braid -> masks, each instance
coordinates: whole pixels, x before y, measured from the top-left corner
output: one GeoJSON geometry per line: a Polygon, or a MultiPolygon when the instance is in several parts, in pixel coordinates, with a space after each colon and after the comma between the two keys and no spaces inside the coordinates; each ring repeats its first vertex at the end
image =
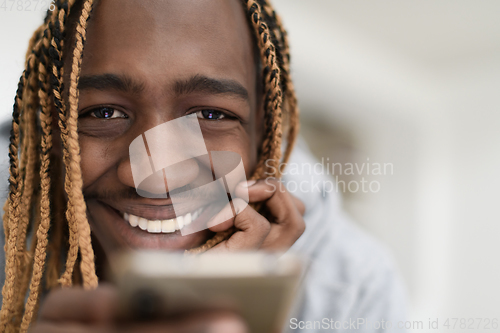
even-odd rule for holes
{"type": "Polygon", "coordinates": [[[255,0],[245,0],[249,17],[257,37],[257,41],[260,51],[261,60],[264,66],[263,71],[264,76],[265,102],[265,115],[266,137],[264,138],[261,158],[257,165],[254,175],[255,178],[261,178],[266,171],[265,166],[265,161],[270,159],[269,167],[277,167],[281,159],[281,139],[282,113],[281,109],[282,99],[282,91],[280,86],[281,76],[281,70],[278,64],[277,53],[277,49],[271,39],[271,33],[267,23],[265,23],[262,17],[261,5],[255,0]]]}
{"type": "Polygon", "coordinates": [[[31,214],[34,212],[33,207],[37,200],[33,200],[34,194],[35,173],[36,165],[38,164],[37,151],[38,145],[36,141],[38,137],[36,118],[36,106],[39,102],[36,90],[38,73],[38,54],[40,47],[39,42],[33,47],[34,59],[34,66],[30,75],[26,89],[23,110],[21,114],[21,141],[23,149],[21,155],[21,176],[24,180],[24,187],[22,190],[21,212],[20,221],[18,232],[17,256],[18,264],[17,273],[21,277],[15,290],[17,299],[14,308],[14,318],[16,327],[20,319],[24,297],[26,294],[28,282],[31,270],[31,248],[28,252],[27,243],[27,236],[31,214]]]}
{"type": "Polygon", "coordinates": [[[50,180],[48,176],[51,141],[51,114],[50,99],[48,94],[47,61],[50,32],[48,27],[58,13],[49,11],[45,22],[35,33],[30,41],[25,71],[21,77],[15,99],[9,151],[10,163],[9,196],[4,217],[4,226],[6,237],[6,278],[3,291],[4,295],[0,317],[0,331],[10,331],[19,329],[20,317],[24,303],[24,297],[32,270],[28,263],[35,257],[28,301],[20,330],[25,332],[38,306],[39,285],[42,278],[48,241],[47,236],[50,225],[50,180]],[[35,169],[38,162],[36,151],[38,146],[36,140],[40,137],[37,125],[37,116],[38,104],[42,109],[40,119],[44,134],[42,139],[40,159],[42,163],[40,171],[40,184],[42,193],[40,203],[35,202],[39,195],[34,195],[35,169]],[[34,257],[25,251],[27,231],[31,219],[30,214],[36,206],[40,207],[40,214],[35,215],[33,222],[37,231],[33,236],[30,252],[36,252],[34,257]],[[21,149],[21,161],[19,161],[19,149],[21,149]]]}
{"type": "Polygon", "coordinates": [[[12,116],[12,125],[10,138],[9,151],[10,166],[9,170],[10,174],[9,181],[9,195],[8,199],[9,209],[4,222],[8,229],[5,247],[6,257],[6,277],[2,293],[3,297],[2,308],[0,312],[0,331],[5,331],[8,324],[12,319],[13,306],[15,302],[17,283],[18,279],[16,279],[18,271],[17,258],[17,249],[18,229],[20,217],[21,196],[23,185],[23,180],[20,173],[19,166],[19,160],[20,122],[20,109],[23,105],[23,99],[24,85],[27,82],[34,64],[34,58],[31,53],[26,62],[26,68],[21,76],[15,98],[12,116]]]}
{"type": "Polygon", "coordinates": [[[73,51],[73,57],[69,91],[69,115],[67,119],[68,131],[67,146],[70,157],[69,172],[69,177],[71,181],[71,190],[68,194],[69,202],[73,204],[74,209],[75,219],[78,223],[78,229],[79,243],[81,254],[81,269],[83,280],[83,284],[85,288],[95,288],[98,282],[95,270],[94,258],[94,254],[91,242],[90,228],[86,214],[86,206],[82,191],[83,182],[82,178],[80,162],[81,158],[78,140],[77,126],[78,114],[78,84],[81,66],[84,45],[86,38],[86,32],[87,22],[92,8],[93,0],[85,0],[77,27],[76,41],[76,45],[73,51]]]}
{"type": "MultiPolygon", "coordinates": [[[[42,157],[41,155],[42,167],[44,163],[50,165],[50,151],[52,147],[52,134],[51,130],[52,122],[52,118],[46,118],[51,115],[50,94],[51,89],[49,81],[50,74],[47,69],[49,68],[49,57],[50,41],[52,40],[50,27],[44,31],[44,37],[42,43],[42,51],[39,69],[39,92],[41,112],[40,117],[40,121],[44,135],[42,145],[42,157]]],[[[48,196],[45,192],[50,189],[46,186],[43,187],[40,201],[44,201],[39,210],[46,210],[51,208],[46,206],[48,205],[46,201],[48,196]]],[[[48,274],[54,274],[54,268],[56,270],[55,274],[59,275],[59,265],[54,263],[51,256],[51,260],[48,262],[47,267],[48,274]]],[[[52,181],[48,170],[41,169],[41,181],[46,178],[45,182],[51,182],[52,181]]],[[[57,285],[57,278],[51,276],[49,289],[57,285]],[[56,283],[53,283],[54,279],[56,283]]],[[[59,227],[55,220],[56,228],[54,237],[57,237],[59,227]]],[[[49,276],[47,276],[47,283],[49,286],[49,276]]],[[[57,209],[54,215],[59,216],[57,209]]],[[[56,163],[54,169],[58,169],[56,163]]],[[[55,181],[59,177],[55,177],[55,181]]],[[[51,218],[55,221],[54,217],[51,218]]],[[[54,19],[56,16],[54,13],[54,19]]],[[[55,193],[53,197],[56,197],[55,193]]]]}
{"type": "Polygon", "coordinates": [[[64,195],[64,191],[62,178],[58,176],[61,174],[61,166],[56,157],[52,154],[50,164],[53,166],[50,171],[51,175],[51,188],[50,188],[52,200],[52,224],[53,226],[47,250],[49,257],[47,263],[45,281],[45,288],[49,290],[61,284],[63,286],[69,286],[66,284],[62,284],[59,276],[61,272],[62,262],[62,255],[67,253],[68,249],[68,225],[64,217],[66,202],[64,195]]]}
{"type": "MultiPolygon", "coordinates": [[[[64,198],[62,195],[60,183],[57,182],[57,179],[51,179],[51,190],[53,194],[52,211],[53,231],[49,244],[50,248],[48,248],[49,258],[47,262],[46,285],[46,289],[50,290],[55,287],[60,283],[59,278],[61,267],[61,251],[64,251],[63,247],[64,237],[63,230],[64,232],[64,221],[63,214],[60,212],[64,211],[64,205],[59,204],[64,202],[64,198]]],[[[52,172],[53,176],[59,173],[52,172]]]]}
{"type": "MultiPolygon", "coordinates": [[[[54,37],[51,41],[50,50],[50,54],[52,58],[53,65],[52,70],[52,80],[54,100],[55,105],[58,111],[59,121],[58,123],[61,131],[61,139],[63,146],[63,157],[66,168],[66,173],[65,188],[68,195],[72,192],[71,187],[70,171],[69,167],[70,161],[70,157],[67,146],[68,131],[66,117],[66,110],[65,103],[63,99],[63,93],[64,89],[63,80],[64,68],[62,54],[63,50],[64,30],[66,23],[66,17],[64,14],[75,2],[70,0],[68,3],[58,4],[58,8],[60,13],[58,18],[51,27],[53,31],[54,37]]],[[[73,207],[72,206],[73,202],[70,200],[65,214],[69,224],[69,249],[66,260],[66,269],[59,281],[65,286],[71,286],[73,271],[78,254],[78,227],[74,217],[73,207]]]]}
{"type": "MultiPolygon", "coordinates": [[[[50,258],[47,264],[47,289],[51,289],[57,286],[59,283],[64,286],[68,286],[68,284],[63,283],[64,280],[59,278],[62,264],[61,255],[66,253],[69,258],[68,250],[69,252],[68,236],[69,232],[67,223],[65,219],[64,213],[66,206],[66,199],[64,196],[64,187],[62,179],[59,176],[61,172],[61,166],[58,160],[52,156],[52,164],[54,167],[51,171],[54,176],[51,190],[53,194],[52,209],[53,213],[52,222],[54,229],[50,245],[50,258]]],[[[77,253],[78,251],[78,247],[74,246],[77,253]]],[[[78,245],[77,241],[73,242],[78,245]]],[[[71,279],[69,281],[71,284],[71,279]]]]}
{"type": "MultiPolygon", "coordinates": [[[[48,84],[45,83],[47,74],[42,64],[39,68],[39,75],[40,85],[39,94],[42,100],[41,104],[40,121],[43,134],[41,140],[40,163],[40,184],[41,190],[40,205],[40,222],[36,234],[37,241],[33,261],[33,271],[30,286],[30,290],[24,314],[21,325],[21,332],[26,332],[33,317],[34,317],[39,299],[40,289],[45,263],[47,253],[48,237],[49,229],[51,225],[50,188],[50,177],[49,173],[50,153],[52,146],[52,133],[51,126],[52,122],[51,109],[47,102],[47,92],[48,84]]],[[[46,44],[48,40],[48,31],[44,35],[46,44]]]]}
{"type": "MultiPolygon", "coordinates": [[[[17,273],[20,280],[14,288],[17,299],[13,311],[13,326],[18,327],[26,293],[30,276],[32,272],[31,260],[35,251],[36,257],[34,264],[32,282],[30,286],[30,293],[27,304],[28,310],[25,315],[32,316],[34,299],[38,300],[38,285],[42,275],[44,262],[40,257],[45,253],[43,232],[47,232],[49,223],[39,223],[40,229],[34,234],[30,253],[24,250],[26,243],[27,229],[29,225],[30,213],[34,211],[32,205],[37,203],[31,199],[35,197],[33,185],[35,176],[35,167],[38,162],[36,151],[38,147],[36,141],[39,136],[37,128],[37,109],[41,99],[43,104],[47,104],[45,97],[37,88],[39,73],[44,68],[40,65],[41,49],[41,31],[45,29],[42,25],[35,33],[30,42],[32,48],[27,67],[32,69],[29,77],[26,96],[20,116],[22,120],[21,125],[21,137],[23,145],[21,157],[21,179],[24,179],[24,187],[21,191],[22,196],[21,211],[21,219],[19,227],[18,244],[17,252],[20,258],[17,273]],[[38,242],[39,238],[43,242],[38,242]]],[[[22,327],[22,331],[26,331],[27,327],[22,327]]],[[[46,109],[51,110],[46,105],[46,109]]]]}
{"type": "Polygon", "coordinates": [[[287,126],[288,124],[287,145],[283,158],[283,162],[287,162],[289,158],[298,134],[299,128],[299,112],[295,90],[291,77],[290,68],[290,53],[287,33],[282,24],[281,18],[269,4],[263,1],[263,6],[265,11],[270,18],[272,23],[274,21],[276,26],[273,32],[281,46],[283,55],[282,58],[283,63],[282,66],[282,80],[283,82],[286,106],[283,107],[287,110],[286,114],[288,118],[287,126]]]}
{"type": "Polygon", "coordinates": [[[50,205],[50,201],[49,197],[50,189],[49,162],[49,154],[52,147],[51,119],[50,109],[44,104],[40,115],[43,134],[41,144],[41,150],[40,157],[41,163],[40,172],[41,194],[40,211],[41,221],[37,233],[37,237],[38,241],[36,247],[34,258],[33,271],[30,287],[30,293],[26,304],[26,308],[21,327],[21,332],[26,332],[33,316],[35,307],[38,302],[40,282],[41,282],[46,256],[46,250],[48,242],[48,233],[51,222],[50,205]]]}

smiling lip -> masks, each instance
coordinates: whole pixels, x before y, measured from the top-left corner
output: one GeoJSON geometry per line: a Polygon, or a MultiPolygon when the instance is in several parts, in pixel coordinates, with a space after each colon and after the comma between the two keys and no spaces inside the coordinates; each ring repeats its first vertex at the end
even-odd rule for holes
{"type": "MultiPolygon", "coordinates": [[[[100,233],[104,232],[109,235],[101,239],[113,247],[118,246],[119,248],[124,247],[128,248],[182,250],[193,248],[202,244],[214,234],[209,229],[186,235],[182,235],[179,229],[169,233],[157,232],[151,233],[146,230],[130,226],[130,222],[125,221],[124,214],[115,208],[108,204],[98,200],[93,200],[88,202],[93,223],[97,223],[96,228],[100,233]]],[[[153,207],[148,207],[148,205],[143,205],[152,216],[153,207]]],[[[173,211],[167,217],[176,217],[173,211]]],[[[154,215],[159,216],[158,210],[154,215]]],[[[155,206],[162,208],[166,208],[163,206],[155,206]]],[[[135,205],[136,209],[141,206],[135,205]]],[[[163,216],[167,215],[162,212],[163,216]]]]}
{"type": "Polygon", "coordinates": [[[143,200],[123,200],[110,202],[106,200],[101,201],[102,203],[107,205],[118,212],[119,212],[123,218],[125,213],[149,220],[163,220],[174,219],[181,215],[185,215],[188,213],[193,213],[202,207],[207,206],[208,202],[205,200],[192,200],[184,202],[176,202],[175,209],[171,199],[145,199],[143,200]]]}
{"type": "Polygon", "coordinates": [[[183,215],[179,215],[172,219],[161,219],[152,220],[142,217],[130,214],[125,212],[123,215],[124,220],[128,222],[133,227],[138,227],[142,230],[146,231],[150,233],[173,233],[184,228],[184,226],[190,225],[192,221],[196,220],[198,218],[205,208],[206,207],[201,207],[193,212],[189,212],[183,215]]]}
{"type": "Polygon", "coordinates": [[[204,201],[205,206],[201,206],[195,202],[191,201],[185,204],[177,203],[175,211],[171,199],[159,201],[167,205],[154,205],[147,201],[147,204],[142,204],[138,205],[134,203],[130,203],[124,202],[115,206],[123,206],[123,208],[109,205],[113,209],[132,227],[136,227],[149,233],[173,233],[188,225],[193,221],[197,219],[206,207],[206,203],[204,201]]]}

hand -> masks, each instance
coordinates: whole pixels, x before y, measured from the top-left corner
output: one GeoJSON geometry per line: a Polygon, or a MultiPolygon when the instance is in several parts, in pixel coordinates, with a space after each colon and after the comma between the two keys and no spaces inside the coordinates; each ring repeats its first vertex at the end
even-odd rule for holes
{"type": "Polygon", "coordinates": [[[105,284],[92,291],[86,291],[80,288],[59,289],[51,292],[43,303],[39,313],[38,320],[31,325],[29,333],[119,333],[199,333],[203,332],[240,333],[248,332],[242,320],[234,314],[220,311],[200,312],[184,315],[180,318],[173,318],[152,322],[130,322],[124,323],[117,322],[115,315],[117,292],[115,288],[105,284]]]}
{"type": "MultiPolygon", "coordinates": [[[[218,232],[226,230],[233,226],[238,230],[230,238],[220,243],[208,251],[209,252],[262,249],[260,250],[284,251],[288,250],[302,234],[305,229],[305,223],[302,217],[305,210],[304,204],[285,190],[285,186],[275,179],[269,178],[265,180],[259,180],[254,183],[248,182],[251,186],[248,187],[249,203],[263,202],[271,216],[270,221],[248,205],[233,218],[217,225],[209,227],[210,231],[218,232]]],[[[237,198],[232,200],[235,209],[245,206],[244,200],[237,198]]],[[[244,188],[237,188],[246,185],[242,183],[236,188],[236,194],[244,188]]]]}

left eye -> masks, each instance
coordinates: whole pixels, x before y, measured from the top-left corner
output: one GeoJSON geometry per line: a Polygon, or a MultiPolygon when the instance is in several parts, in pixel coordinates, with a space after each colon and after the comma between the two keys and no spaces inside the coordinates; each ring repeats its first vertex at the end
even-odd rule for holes
{"type": "Polygon", "coordinates": [[[207,110],[201,110],[196,112],[197,117],[201,119],[216,120],[220,120],[226,117],[226,116],[223,112],[215,110],[209,109],[205,109],[207,110]]]}
{"type": "Polygon", "coordinates": [[[126,114],[120,111],[113,108],[107,107],[100,107],[90,112],[90,116],[101,119],[124,118],[128,118],[126,114]]]}

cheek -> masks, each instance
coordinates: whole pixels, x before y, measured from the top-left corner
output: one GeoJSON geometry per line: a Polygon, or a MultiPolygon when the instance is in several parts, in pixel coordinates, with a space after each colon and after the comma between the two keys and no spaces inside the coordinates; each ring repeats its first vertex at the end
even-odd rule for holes
{"type": "Polygon", "coordinates": [[[81,171],[82,169],[83,185],[84,189],[92,184],[103,175],[110,167],[113,163],[113,156],[109,153],[113,151],[109,145],[103,144],[97,140],[86,138],[80,140],[81,171]]]}
{"type": "Polygon", "coordinates": [[[252,174],[257,162],[257,148],[254,135],[241,127],[229,133],[211,133],[202,129],[206,145],[208,151],[230,151],[238,153],[242,157],[247,178],[252,174]]]}

